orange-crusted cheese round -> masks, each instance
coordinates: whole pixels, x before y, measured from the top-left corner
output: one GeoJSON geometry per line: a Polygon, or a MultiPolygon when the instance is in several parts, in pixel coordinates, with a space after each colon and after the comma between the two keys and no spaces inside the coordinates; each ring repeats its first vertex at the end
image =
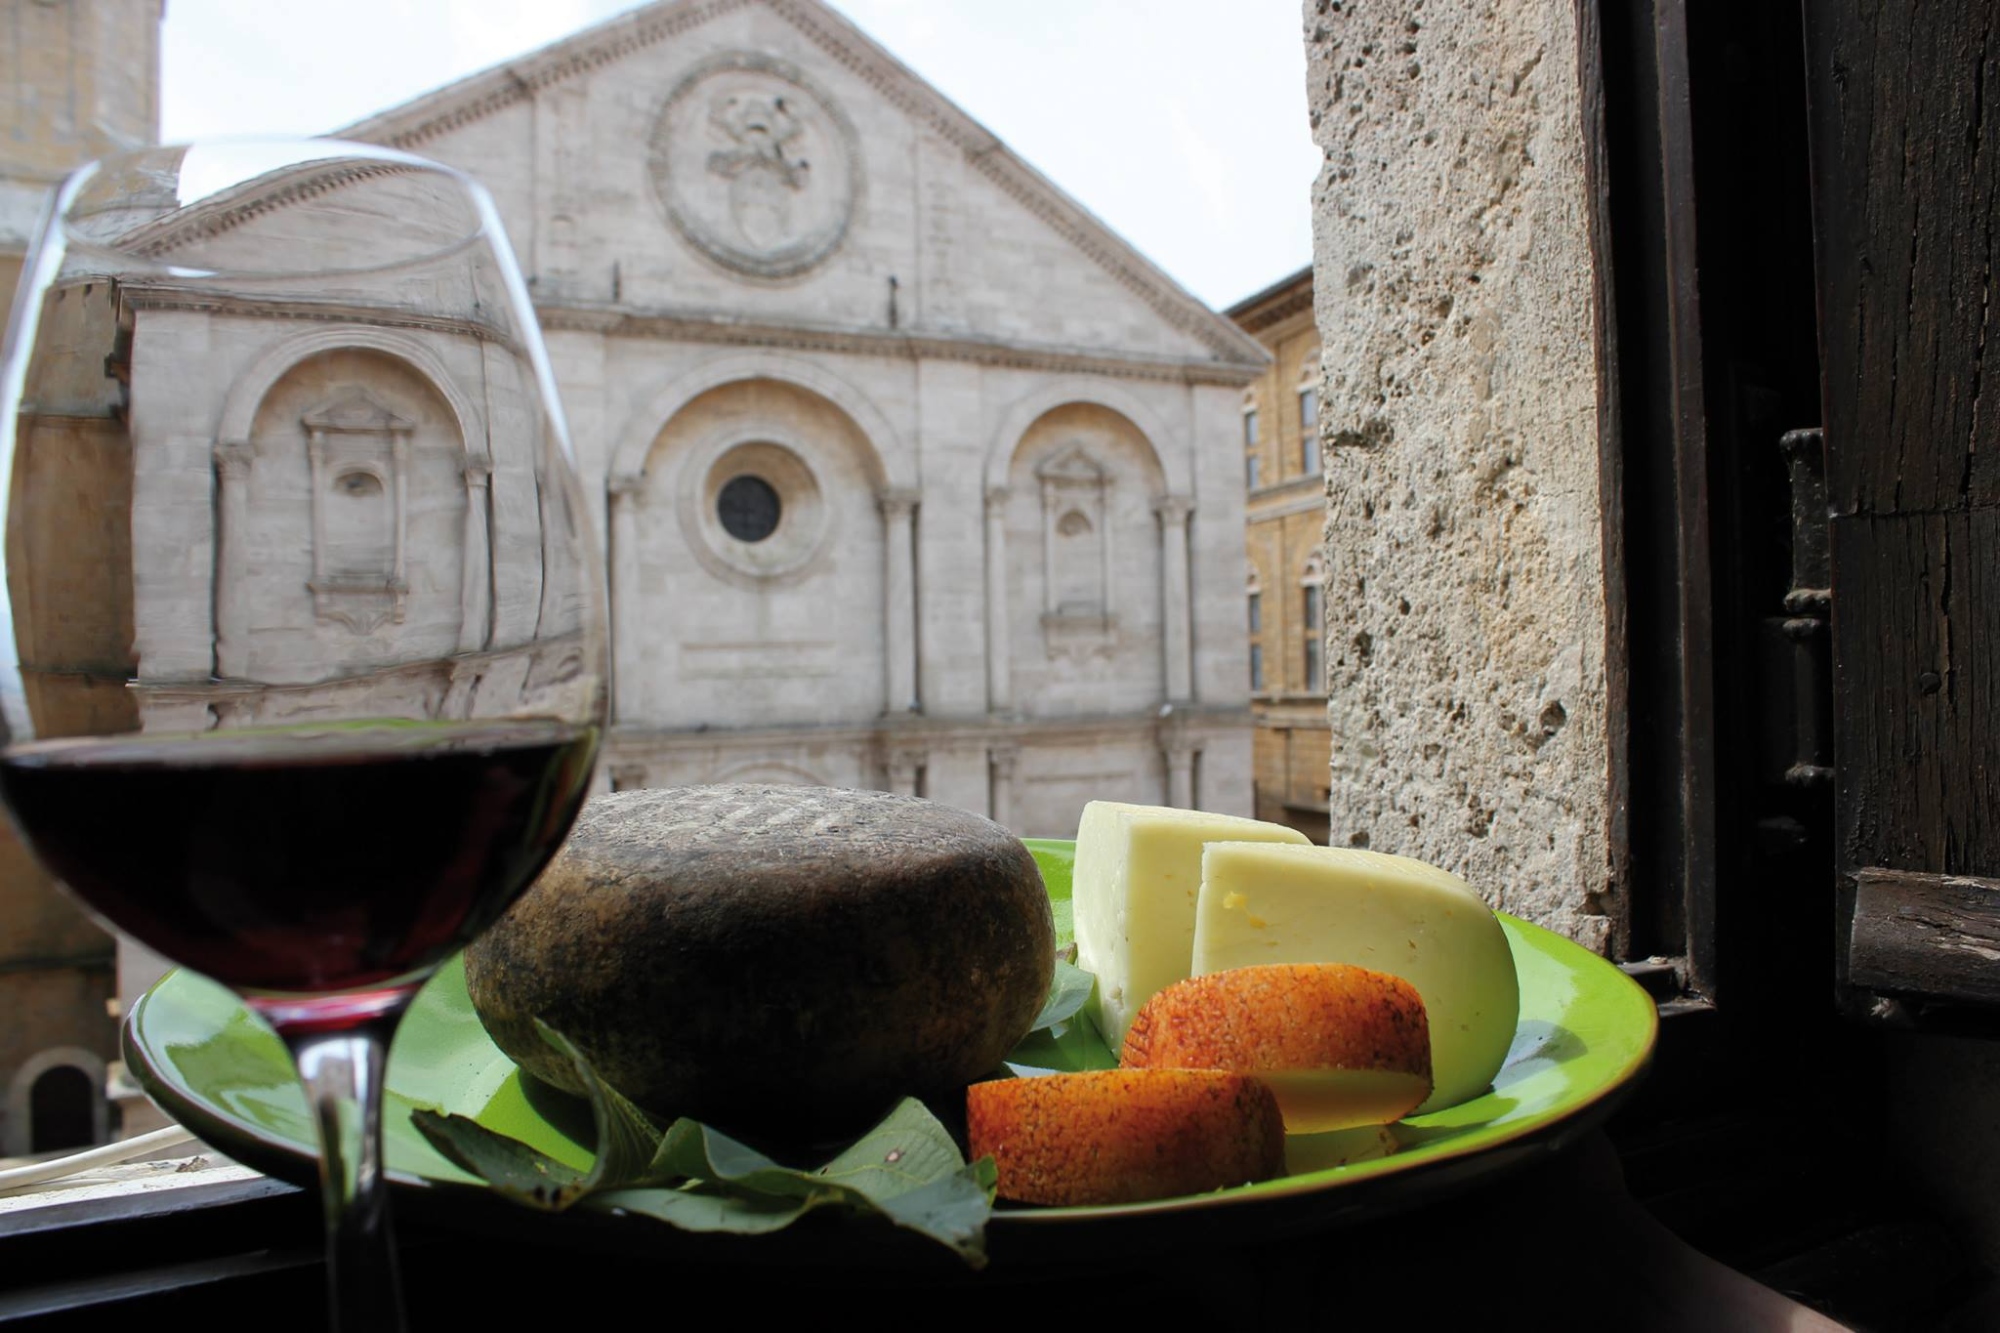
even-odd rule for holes
{"type": "Polygon", "coordinates": [[[1160,991],[1140,1011],[1127,1032],[1120,1063],[1127,1068],[1218,1069],[1256,1075],[1271,1084],[1292,1133],[1310,1133],[1394,1120],[1409,1113],[1431,1093],[1429,1025],[1419,992],[1403,978],[1344,964],[1282,964],[1248,967],[1195,976],[1160,991]]]}
{"type": "Polygon", "coordinates": [[[973,1158],[991,1154],[997,1164],[999,1196],[1017,1201],[1053,1205],[1117,1204],[1199,1193],[1276,1176],[1283,1171],[1284,1125],[1271,1090],[1254,1078],[1214,1070],[1120,1069],[998,1080],[972,1085],[967,1092],[969,1147],[973,1158]]]}

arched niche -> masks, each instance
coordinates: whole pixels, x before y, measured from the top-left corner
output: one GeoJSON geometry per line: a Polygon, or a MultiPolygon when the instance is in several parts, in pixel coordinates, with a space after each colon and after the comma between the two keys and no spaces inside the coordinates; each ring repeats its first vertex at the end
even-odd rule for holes
{"type": "Polygon", "coordinates": [[[309,360],[330,351],[377,351],[408,364],[437,390],[450,407],[460,441],[483,438],[483,418],[436,347],[423,337],[392,329],[363,325],[338,325],[316,328],[278,341],[246,369],[229,389],[220,415],[217,438],[223,447],[248,441],[254,416],[279,379],[309,360]]]}
{"type": "Polygon", "coordinates": [[[488,528],[483,469],[469,469],[461,410],[426,371],[401,357],[369,346],[335,345],[295,361],[266,387],[236,444],[219,451],[222,583],[217,599],[219,673],[271,684],[303,683],[449,657],[484,639],[488,528]]]}
{"type": "Polygon", "coordinates": [[[841,405],[790,380],[758,378],[719,383],[687,401],[659,427],[614,494],[612,533],[613,637],[618,649],[618,715],[643,725],[744,727],[872,720],[883,710],[886,521],[878,503],[892,480],[876,442],[841,405]]]}
{"type": "Polygon", "coordinates": [[[838,407],[870,444],[885,488],[908,489],[917,485],[914,457],[890,419],[861,388],[821,364],[772,352],[735,352],[711,358],[657,386],[641,398],[619,434],[608,472],[614,486],[645,473],[654,454],[662,428],[693,403],[715,390],[739,383],[770,382],[789,385],[838,407]]]}
{"type": "Polygon", "coordinates": [[[1131,419],[1096,402],[1070,402],[1048,408],[1021,431],[1000,488],[1006,579],[988,592],[1003,597],[1013,696],[1025,713],[1041,716],[1130,711],[1162,698],[1162,544],[1154,508],[1168,486],[1153,443],[1131,419]]]}
{"type": "Polygon", "coordinates": [[[1035,389],[1007,407],[988,444],[984,463],[985,483],[989,489],[1007,485],[1013,462],[1029,429],[1052,411],[1067,406],[1095,406],[1127,421],[1153,456],[1153,465],[1163,480],[1171,478],[1172,485],[1163,484],[1161,489],[1192,493],[1192,467],[1182,435],[1169,427],[1146,403],[1116,384],[1083,377],[1065,377],[1035,389]],[[1178,462],[1171,470],[1164,459],[1171,454],[1178,462]]]}

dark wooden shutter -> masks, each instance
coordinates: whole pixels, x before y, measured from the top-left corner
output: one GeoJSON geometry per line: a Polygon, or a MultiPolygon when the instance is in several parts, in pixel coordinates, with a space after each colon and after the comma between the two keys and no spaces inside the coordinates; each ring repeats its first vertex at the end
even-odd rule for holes
{"type": "Polygon", "coordinates": [[[2000,1001],[2000,874],[2000,544],[2000,368],[1983,365],[1990,343],[2000,363],[2000,311],[1993,308],[1995,264],[2000,251],[2000,69],[1993,12],[1986,0],[1941,0],[1912,22],[1898,0],[1805,6],[1831,566],[1837,860],[1843,981],[1867,991],[1944,1000],[2000,1001]]]}

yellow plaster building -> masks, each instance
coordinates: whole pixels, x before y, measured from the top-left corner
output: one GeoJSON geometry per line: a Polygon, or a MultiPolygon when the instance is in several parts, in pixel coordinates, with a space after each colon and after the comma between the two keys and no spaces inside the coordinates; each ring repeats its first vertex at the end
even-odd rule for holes
{"type": "Polygon", "coordinates": [[[1330,739],[1324,679],[1324,485],[1317,407],[1320,343],[1314,321],[1312,269],[1308,266],[1224,311],[1273,355],[1271,367],[1243,393],[1241,436],[1247,489],[1245,611],[1249,634],[1249,680],[1254,720],[1255,813],[1258,818],[1293,826],[1321,843],[1327,841],[1330,739]]]}

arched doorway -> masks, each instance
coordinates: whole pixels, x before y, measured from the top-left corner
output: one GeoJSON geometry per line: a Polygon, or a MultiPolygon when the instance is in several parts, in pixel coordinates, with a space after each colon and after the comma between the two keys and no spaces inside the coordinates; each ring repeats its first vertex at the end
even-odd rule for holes
{"type": "Polygon", "coordinates": [[[29,1095],[29,1152],[39,1154],[83,1148],[94,1145],[97,1091],[87,1073],[73,1065],[58,1065],[47,1070],[34,1080],[29,1095]]]}
{"type": "Polygon", "coordinates": [[[110,1109],[104,1093],[107,1067],[101,1056],[81,1047],[65,1046],[43,1050],[21,1064],[13,1073],[6,1088],[4,1125],[0,1125],[0,1155],[21,1156],[67,1150],[106,1142],[110,1137],[110,1109]]]}

